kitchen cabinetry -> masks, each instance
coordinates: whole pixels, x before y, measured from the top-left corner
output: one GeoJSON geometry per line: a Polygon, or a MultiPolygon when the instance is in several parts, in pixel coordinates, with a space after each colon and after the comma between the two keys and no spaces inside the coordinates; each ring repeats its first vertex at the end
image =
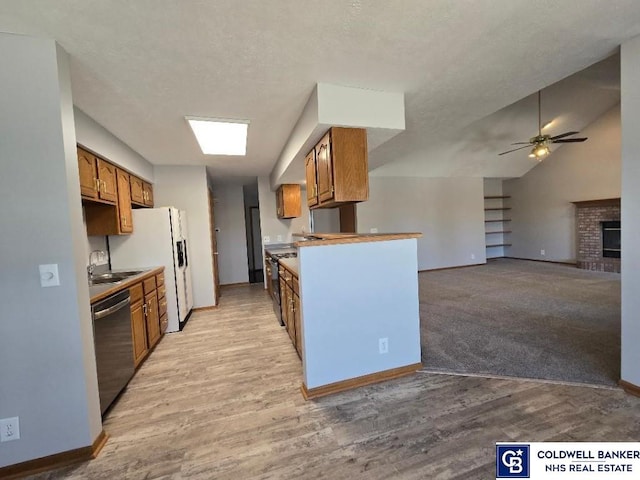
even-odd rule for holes
{"type": "Polygon", "coordinates": [[[116,235],[129,234],[133,232],[132,205],[139,206],[153,207],[153,192],[152,185],[81,148],[77,147],[81,194],[85,210],[87,234],[91,236],[116,235]]]}
{"type": "Polygon", "coordinates": [[[134,354],[134,362],[136,367],[140,364],[147,354],[148,350],[146,323],[143,307],[143,292],[142,283],[130,287],[131,314],[134,354]]]}
{"type": "Polygon", "coordinates": [[[290,338],[298,354],[301,359],[302,353],[302,345],[300,319],[299,281],[297,275],[280,264],[279,268],[280,290],[281,310],[282,318],[290,338]]]}
{"type": "Polygon", "coordinates": [[[156,277],[154,276],[143,281],[143,286],[145,302],[143,309],[146,317],[147,339],[149,349],[153,348],[159,340],[161,335],[160,326],[160,322],[158,306],[158,300],[156,286],[156,277]]]}
{"type": "Polygon", "coordinates": [[[164,272],[156,276],[157,289],[158,305],[159,316],[160,330],[160,334],[163,335],[168,327],[167,307],[166,292],[166,287],[164,283],[164,272]]]}
{"type": "Polygon", "coordinates": [[[307,187],[307,200],[309,208],[328,208],[335,207],[345,204],[368,200],[368,159],[366,129],[332,127],[318,143],[305,159],[307,187]]]}
{"type": "Polygon", "coordinates": [[[117,182],[118,201],[119,225],[119,229],[121,233],[132,233],[133,230],[132,212],[130,190],[130,178],[129,174],[118,168],[116,172],[117,182]]]}
{"type": "Polygon", "coordinates": [[[153,189],[152,185],[144,181],[143,185],[143,189],[144,205],[148,207],[153,207],[154,205],[153,189]]]}
{"type": "Polygon", "coordinates": [[[299,184],[282,184],[277,190],[276,194],[277,214],[278,218],[284,219],[291,218],[295,218],[301,216],[301,189],[299,184]]]}
{"type": "Polygon", "coordinates": [[[307,156],[305,160],[306,183],[307,199],[307,203],[310,208],[315,206],[318,202],[317,191],[317,177],[315,153],[315,148],[307,156]]]}
{"type": "Polygon", "coordinates": [[[135,176],[130,175],[131,183],[130,189],[131,195],[131,202],[134,207],[154,207],[153,194],[153,189],[152,185],[135,176]]]}
{"type": "Polygon", "coordinates": [[[77,150],[81,196],[86,199],[114,204],[117,202],[116,171],[116,167],[85,150],[78,147],[77,150]]]}

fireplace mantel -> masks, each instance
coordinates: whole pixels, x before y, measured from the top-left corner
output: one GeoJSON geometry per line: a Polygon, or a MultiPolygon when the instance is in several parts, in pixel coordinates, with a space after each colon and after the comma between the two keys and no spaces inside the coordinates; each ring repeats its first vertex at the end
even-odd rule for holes
{"type": "Polygon", "coordinates": [[[596,207],[605,207],[609,206],[618,207],[620,206],[621,198],[611,198],[609,199],[602,199],[581,201],[571,202],[579,208],[596,207]]]}

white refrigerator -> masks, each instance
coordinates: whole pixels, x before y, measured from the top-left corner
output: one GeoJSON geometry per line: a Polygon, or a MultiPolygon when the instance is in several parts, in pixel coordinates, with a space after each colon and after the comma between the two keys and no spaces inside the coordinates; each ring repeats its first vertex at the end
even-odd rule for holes
{"type": "Polygon", "coordinates": [[[193,307],[191,272],[189,264],[186,212],[173,207],[162,207],[150,209],[137,209],[133,211],[133,233],[129,235],[109,237],[109,250],[112,269],[126,269],[165,266],[165,277],[168,323],[167,332],[181,331],[193,307]]]}

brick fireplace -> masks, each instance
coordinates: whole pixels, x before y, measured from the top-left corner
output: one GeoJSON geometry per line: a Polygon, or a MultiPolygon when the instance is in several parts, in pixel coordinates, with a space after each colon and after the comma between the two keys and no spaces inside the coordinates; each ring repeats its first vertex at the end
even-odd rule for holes
{"type": "Polygon", "coordinates": [[[615,232],[615,225],[620,226],[620,198],[573,202],[576,207],[577,253],[577,267],[582,269],[620,273],[620,263],[619,252],[615,249],[616,237],[619,245],[619,230],[615,232]],[[603,237],[606,237],[607,244],[603,244],[603,237]]]}

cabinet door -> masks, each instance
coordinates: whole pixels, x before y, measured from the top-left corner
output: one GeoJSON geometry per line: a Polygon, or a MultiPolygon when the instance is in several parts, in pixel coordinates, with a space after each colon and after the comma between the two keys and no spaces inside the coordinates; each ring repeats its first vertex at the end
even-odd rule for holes
{"type": "Polygon", "coordinates": [[[144,205],[144,185],[143,187],[144,182],[139,178],[132,175],[130,177],[131,190],[130,188],[131,194],[131,200],[132,202],[140,205],[144,205]]]}
{"type": "Polygon", "coordinates": [[[116,167],[113,165],[103,160],[98,158],[97,163],[99,186],[99,198],[106,201],[115,202],[117,201],[116,172],[116,167]]]}
{"type": "Polygon", "coordinates": [[[137,367],[143,359],[148,351],[147,342],[147,335],[144,312],[143,311],[143,302],[141,301],[131,306],[131,316],[133,340],[135,366],[137,367]]]}
{"type": "Polygon", "coordinates": [[[123,233],[129,233],[133,232],[132,213],[130,190],[130,178],[129,174],[118,168],[116,173],[117,177],[118,203],[119,221],[120,231],[123,233]]]}
{"type": "Polygon", "coordinates": [[[295,340],[296,336],[295,327],[294,297],[293,291],[290,282],[287,285],[287,294],[288,316],[289,321],[288,330],[289,336],[295,347],[295,340]]]}
{"type": "Polygon", "coordinates": [[[284,214],[284,203],[283,186],[281,186],[277,189],[276,193],[276,197],[277,217],[279,218],[283,218],[284,214]]]}
{"type": "Polygon", "coordinates": [[[83,197],[96,199],[98,196],[98,189],[97,184],[98,178],[96,162],[95,156],[77,147],[80,186],[81,188],[81,194],[83,197]]]}
{"type": "Polygon", "coordinates": [[[293,293],[293,297],[294,317],[294,321],[295,337],[294,344],[299,356],[302,357],[302,346],[301,327],[301,323],[300,300],[298,294],[293,293]]]}
{"type": "Polygon", "coordinates": [[[158,309],[158,302],[155,290],[153,292],[145,296],[146,314],[146,318],[147,336],[149,348],[152,348],[156,344],[160,337],[160,329],[158,309]]]}
{"type": "Polygon", "coordinates": [[[308,206],[312,207],[318,204],[317,189],[317,178],[316,165],[315,150],[312,150],[307,156],[305,160],[307,199],[308,206]]]}
{"type": "Polygon", "coordinates": [[[316,155],[316,159],[318,195],[318,202],[320,203],[327,201],[332,200],[334,195],[333,170],[330,136],[330,132],[329,131],[318,144],[315,149],[316,155]]]}
{"type": "Polygon", "coordinates": [[[146,182],[143,183],[144,199],[144,203],[146,206],[153,207],[154,205],[153,189],[152,185],[146,182]]]}

